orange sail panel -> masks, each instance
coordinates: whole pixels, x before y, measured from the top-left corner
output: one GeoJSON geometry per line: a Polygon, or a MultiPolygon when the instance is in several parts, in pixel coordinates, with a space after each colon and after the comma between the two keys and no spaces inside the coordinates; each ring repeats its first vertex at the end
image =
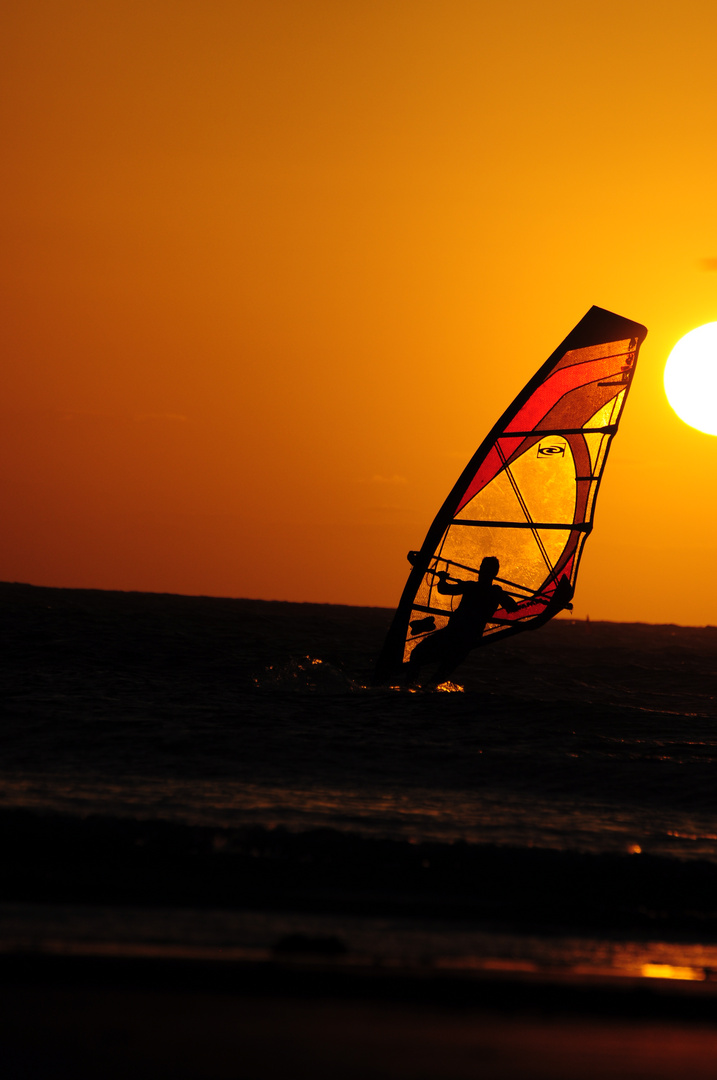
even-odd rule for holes
{"type": "Polygon", "coordinates": [[[377,680],[386,682],[398,676],[418,643],[449,625],[457,597],[438,590],[440,571],[463,582],[476,581],[482,558],[495,555],[501,564],[496,583],[515,600],[515,610],[498,609],[484,627],[478,646],[544,623],[567,604],[573,593],[583,546],[592,527],[597,494],[612,439],[616,433],[635,370],[639,347],[647,333],[644,326],[593,306],[513,402],[470,461],[433,522],[420,551],[409,554],[413,567],[377,665],[377,680]]]}

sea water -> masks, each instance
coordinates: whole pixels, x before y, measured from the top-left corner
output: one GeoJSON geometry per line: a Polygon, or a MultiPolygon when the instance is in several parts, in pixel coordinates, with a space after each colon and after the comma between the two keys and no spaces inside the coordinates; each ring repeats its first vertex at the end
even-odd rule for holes
{"type": "Polygon", "coordinates": [[[30,814],[29,843],[54,821],[88,847],[88,823],[96,822],[99,847],[115,834],[141,846],[154,825],[163,827],[177,867],[199,835],[219,860],[226,849],[268,867],[320,865],[328,849],[342,883],[331,882],[331,866],[299,889],[278,886],[270,903],[248,901],[187,904],[157,895],[144,905],[141,891],[117,906],[109,896],[85,905],[70,889],[60,903],[50,873],[45,894],[19,900],[6,888],[1,907],[0,949],[137,954],[178,954],[266,960],[286,940],[339,942],[331,962],[499,970],[642,973],[709,981],[717,965],[713,868],[717,868],[717,706],[713,695],[717,633],[669,628],[554,626],[471,666],[451,692],[373,687],[365,655],[341,662],[341,647],[327,644],[339,614],[345,636],[384,628],[390,613],[324,609],[291,612],[291,633],[279,626],[277,608],[228,601],[192,608],[190,598],[162,598],[130,601],[105,594],[60,597],[63,625],[39,623],[41,602],[54,591],[39,590],[9,673],[0,788],[0,814],[7,829],[18,829],[18,813],[30,814]],[[227,619],[245,617],[245,632],[230,658],[203,651],[202,621],[209,609],[215,641],[225,641],[227,619]],[[574,910],[559,895],[582,875],[605,885],[606,918],[584,895],[574,910]],[[650,881],[666,887],[666,912],[650,909],[650,881]],[[614,892],[625,878],[635,886],[619,920],[614,892]],[[386,844],[406,873],[385,876],[386,844]],[[470,864],[470,897],[461,889],[461,867],[470,864]],[[131,647],[139,615],[139,647],[131,647]],[[550,919],[552,875],[556,914],[550,919]]]}

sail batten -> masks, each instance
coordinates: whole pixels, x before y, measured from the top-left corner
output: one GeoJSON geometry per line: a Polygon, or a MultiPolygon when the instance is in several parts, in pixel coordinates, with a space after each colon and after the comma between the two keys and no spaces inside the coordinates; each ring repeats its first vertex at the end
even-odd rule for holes
{"type": "MultiPolygon", "coordinates": [[[[510,430],[509,437],[531,437],[539,434],[542,437],[550,435],[587,434],[615,434],[617,430],[617,424],[613,424],[600,427],[582,427],[570,428],[566,427],[551,429],[545,429],[539,426],[529,431],[516,431],[510,430]]],[[[623,387],[622,382],[619,386],[623,387]]]]}
{"type": "Polygon", "coordinates": [[[472,647],[542,624],[567,605],[573,591],[584,544],[593,527],[596,500],[605,465],[633,379],[639,347],[647,332],[641,325],[594,306],[510,405],[463,471],[429,529],[421,549],[410,556],[413,566],[378,663],[377,680],[394,679],[409,661],[419,642],[423,643],[414,659],[431,654],[427,641],[434,635],[445,635],[460,602],[453,594],[474,590],[482,561],[490,556],[499,559],[500,572],[496,580],[511,584],[504,602],[510,610],[499,608],[484,622],[472,647]]]}
{"type": "Polygon", "coordinates": [[[588,531],[592,526],[591,522],[568,523],[520,521],[476,520],[461,518],[455,518],[454,526],[465,526],[499,528],[509,528],[537,530],[575,530],[588,531]]]}

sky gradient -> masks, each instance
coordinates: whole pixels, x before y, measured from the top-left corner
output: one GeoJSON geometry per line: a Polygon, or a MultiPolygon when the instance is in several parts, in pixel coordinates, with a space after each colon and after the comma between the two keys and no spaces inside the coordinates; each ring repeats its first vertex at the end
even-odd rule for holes
{"type": "Polygon", "coordinates": [[[695,3],[506,3],[343,0],[25,2],[6,11],[0,81],[4,149],[0,198],[3,362],[0,437],[5,525],[0,536],[0,578],[37,584],[395,606],[407,575],[406,551],[419,547],[432,519],[468,459],[515,395],[593,303],[647,325],[649,332],[605,477],[577,585],[576,618],[717,625],[717,438],[687,428],[665,401],[661,375],[671,346],[688,330],[717,318],[717,94],[713,91],[717,9],[695,3]]]}

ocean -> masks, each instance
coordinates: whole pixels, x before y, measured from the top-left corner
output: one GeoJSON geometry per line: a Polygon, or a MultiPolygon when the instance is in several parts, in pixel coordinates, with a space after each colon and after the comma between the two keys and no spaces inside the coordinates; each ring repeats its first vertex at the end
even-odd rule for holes
{"type": "Polygon", "coordinates": [[[58,589],[0,585],[3,709],[0,731],[0,823],[4,866],[0,881],[0,954],[6,964],[76,959],[203,963],[243,972],[340,972],[375,986],[389,976],[462,986],[550,986],[685,987],[711,1004],[717,980],[717,712],[715,678],[717,629],[579,622],[565,619],[473,654],[450,691],[373,687],[372,668],[392,614],[384,609],[58,589]]]}

